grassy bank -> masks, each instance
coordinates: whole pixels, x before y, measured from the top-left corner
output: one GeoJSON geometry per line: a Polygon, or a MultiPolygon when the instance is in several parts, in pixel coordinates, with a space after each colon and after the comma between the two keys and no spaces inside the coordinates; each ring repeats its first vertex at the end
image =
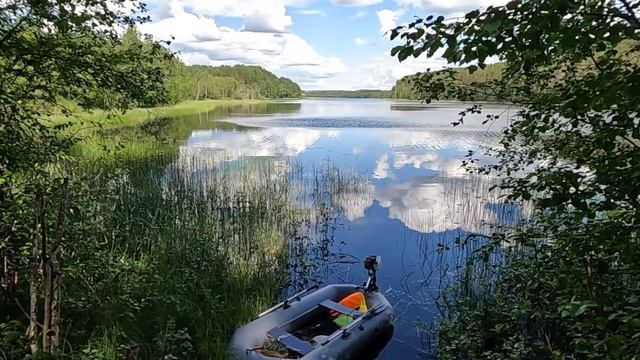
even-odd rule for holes
{"type": "MultiPolygon", "coordinates": [[[[291,202],[290,178],[274,163],[254,161],[236,165],[221,163],[212,167],[215,160],[203,158],[202,154],[167,152],[149,148],[138,152],[120,151],[92,159],[76,158],[66,165],[66,174],[71,180],[71,206],[65,232],[63,316],[63,342],[61,350],[65,357],[88,359],[156,358],[171,359],[226,359],[227,341],[233,330],[272,304],[285,284],[288,241],[297,232],[305,213],[291,202]]],[[[28,323],[17,307],[1,311],[5,317],[15,312],[15,320],[0,330],[0,346],[11,354],[9,358],[22,358],[26,339],[22,330],[28,323]]],[[[56,204],[58,183],[53,183],[49,195],[50,204],[56,204]]]]}
{"type": "MultiPolygon", "coordinates": [[[[290,180],[285,171],[272,163],[256,161],[233,165],[180,149],[179,145],[184,139],[159,140],[173,135],[167,127],[177,121],[165,118],[262,101],[189,101],[172,107],[131,111],[117,121],[104,118],[111,125],[83,132],[70,157],[51,167],[53,179],[70,178],[69,202],[70,208],[64,231],[63,256],[64,295],[62,299],[62,343],[60,351],[64,357],[90,359],[154,358],[177,359],[190,358],[225,359],[227,341],[233,330],[273,303],[284,284],[288,244],[293,234],[298,234],[305,211],[294,205],[290,180]],[[147,114],[164,119],[149,122],[147,114]]],[[[10,359],[26,357],[24,328],[29,324],[19,307],[14,304],[0,311],[8,320],[0,330],[0,347],[10,359]]],[[[55,180],[43,186],[50,209],[57,208],[61,198],[59,181],[55,180]]],[[[52,210],[47,216],[51,225],[56,223],[56,212],[52,210]]],[[[33,217],[31,209],[24,209],[24,222],[33,217]]],[[[20,300],[21,304],[29,304],[26,291],[20,300]]]]}
{"type": "Polygon", "coordinates": [[[88,111],[71,105],[66,106],[69,114],[65,115],[60,112],[47,118],[47,122],[53,125],[57,125],[69,122],[73,123],[72,129],[78,129],[82,127],[89,127],[90,124],[98,124],[108,127],[131,126],[140,125],[149,121],[164,117],[174,117],[210,111],[214,110],[221,107],[227,107],[239,105],[258,104],[266,102],[268,100],[246,100],[227,99],[223,100],[194,100],[181,102],[173,105],[150,108],[138,108],[129,110],[123,113],[119,112],[95,110],[88,111]]]}
{"type": "Polygon", "coordinates": [[[83,202],[72,218],[74,237],[83,241],[71,245],[71,255],[65,265],[71,270],[66,275],[66,294],[65,313],[68,343],[74,345],[64,350],[71,355],[86,358],[115,359],[136,352],[139,358],[225,358],[226,342],[232,330],[271,304],[282,284],[287,234],[297,221],[287,197],[288,180],[265,163],[255,163],[239,168],[222,166],[218,169],[210,169],[195,157],[149,156],[141,158],[116,156],[109,166],[84,164],[76,175],[84,186],[75,191],[83,193],[83,202]]]}

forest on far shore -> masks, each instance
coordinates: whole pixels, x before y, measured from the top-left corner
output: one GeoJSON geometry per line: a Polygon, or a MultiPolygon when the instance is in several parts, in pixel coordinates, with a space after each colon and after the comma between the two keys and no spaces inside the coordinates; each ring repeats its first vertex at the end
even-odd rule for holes
{"type": "MultiPolygon", "coordinates": [[[[421,100],[420,92],[416,90],[415,83],[416,79],[419,79],[421,73],[415,73],[403,77],[397,80],[393,87],[389,90],[366,89],[352,90],[313,90],[304,92],[305,97],[353,98],[368,98],[391,99],[414,100],[421,100]]],[[[504,64],[498,63],[488,65],[483,69],[477,69],[472,72],[465,68],[453,69],[452,76],[455,83],[463,85],[480,84],[488,84],[499,79],[501,73],[504,68],[504,64]]],[[[486,93],[471,94],[472,100],[487,101],[496,100],[486,93]]],[[[448,100],[445,97],[438,100],[448,100]]],[[[443,71],[441,76],[445,76],[443,71]]]]}
{"type": "Polygon", "coordinates": [[[119,56],[127,58],[132,63],[123,70],[131,74],[138,71],[153,75],[158,81],[144,81],[136,86],[129,86],[134,80],[133,76],[119,78],[119,83],[112,84],[116,90],[103,87],[96,87],[77,95],[74,89],[80,85],[70,84],[64,97],[86,109],[94,108],[107,109],[115,106],[120,108],[133,107],[143,108],[173,104],[183,101],[217,99],[255,99],[300,97],[302,93],[299,85],[286,77],[279,77],[259,66],[238,65],[228,66],[188,65],[151,37],[142,35],[133,27],[129,27],[119,39],[102,38],[99,44],[103,52],[115,58],[119,56]]]}

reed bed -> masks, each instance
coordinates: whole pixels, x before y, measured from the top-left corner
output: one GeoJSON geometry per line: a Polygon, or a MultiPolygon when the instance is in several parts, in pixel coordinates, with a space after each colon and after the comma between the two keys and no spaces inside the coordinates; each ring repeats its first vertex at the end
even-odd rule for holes
{"type": "Polygon", "coordinates": [[[131,156],[125,151],[99,163],[92,159],[76,168],[75,178],[83,177],[87,182],[82,191],[89,195],[87,203],[79,204],[72,215],[71,223],[76,224],[73,237],[79,240],[70,249],[68,267],[81,270],[66,275],[68,302],[65,306],[69,331],[65,352],[89,358],[121,358],[135,352],[141,358],[225,358],[228,337],[235,328],[250,319],[277,299],[286,283],[288,244],[294,234],[300,234],[305,213],[290,197],[290,179],[278,163],[254,161],[209,163],[206,156],[175,155],[153,152],[147,156],[131,156]]]}

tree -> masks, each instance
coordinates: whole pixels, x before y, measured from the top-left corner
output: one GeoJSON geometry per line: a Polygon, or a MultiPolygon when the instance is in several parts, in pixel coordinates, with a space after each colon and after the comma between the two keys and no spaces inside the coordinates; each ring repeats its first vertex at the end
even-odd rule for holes
{"type": "Polygon", "coordinates": [[[0,275],[0,304],[3,313],[16,312],[24,301],[24,278],[29,282],[28,339],[32,352],[54,352],[60,343],[60,254],[65,245],[65,223],[67,208],[68,183],[56,160],[62,157],[75,140],[63,131],[66,125],[51,126],[43,120],[57,110],[70,115],[59,99],[71,99],[86,108],[100,108],[108,110],[122,110],[132,106],[150,106],[164,101],[164,73],[160,58],[170,55],[157,44],[147,39],[144,43],[130,26],[146,19],[138,15],[145,11],[144,4],[122,0],[60,0],[42,1],[8,0],[0,3],[0,140],[0,240],[0,253],[3,265],[0,275]],[[53,203],[55,211],[48,210],[53,203]]]}
{"type": "MultiPolygon", "coordinates": [[[[457,84],[454,70],[420,73],[414,87],[424,101],[442,98],[472,100],[476,94],[485,94],[501,101],[519,105],[518,115],[504,131],[500,148],[493,151],[498,163],[489,166],[475,165],[472,155],[467,165],[477,172],[501,174],[501,187],[510,191],[509,201],[531,201],[536,209],[526,227],[493,236],[483,250],[485,254],[507,241],[511,247],[502,249],[504,261],[496,273],[489,296],[486,288],[472,287],[470,292],[459,292],[449,318],[443,322],[439,349],[444,358],[532,357],[631,358],[639,353],[638,338],[640,331],[640,264],[639,224],[640,220],[640,124],[638,120],[640,88],[639,1],[617,0],[522,0],[470,12],[456,21],[445,21],[444,17],[429,16],[393,30],[391,37],[404,40],[391,51],[401,61],[410,56],[434,56],[438,49],[445,48],[443,57],[453,66],[466,66],[469,73],[486,68],[489,60],[506,64],[495,81],[457,84]]],[[[481,111],[477,104],[463,113],[458,123],[464,122],[464,114],[481,111]]]]}

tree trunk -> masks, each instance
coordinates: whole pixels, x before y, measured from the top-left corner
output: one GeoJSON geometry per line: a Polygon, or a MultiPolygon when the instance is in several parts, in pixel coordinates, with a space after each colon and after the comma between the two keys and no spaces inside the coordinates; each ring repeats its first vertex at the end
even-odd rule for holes
{"type": "Polygon", "coordinates": [[[27,338],[32,354],[34,354],[39,350],[38,331],[38,308],[39,288],[38,286],[40,274],[39,275],[40,266],[44,265],[39,251],[40,246],[45,247],[46,243],[45,206],[44,195],[42,191],[38,191],[36,195],[36,220],[35,233],[33,238],[31,262],[30,281],[29,287],[30,299],[29,324],[27,332],[27,338]]]}
{"type": "Polygon", "coordinates": [[[29,289],[30,298],[29,325],[27,332],[27,338],[32,354],[36,353],[39,347],[37,318],[38,292],[37,280],[39,275],[38,270],[39,259],[38,252],[37,242],[34,238],[34,243],[32,247],[31,269],[29,289]]]}
{"type": "Polygon", "coordinates": [[[51,321],[51,284],[52,286],[51,270],[49,261],[47,260],[43,265],[43,286],[44,294],[43,315],[44,317],[42,329],[42,348],[44,352],[50,352],[50,335],[49,333],[51,321]]]}
{"type": "Polygon", "coordinates": [[[58,261],[55,252],[50,257],[52,286],[52,294],[50,306],[51,316],[51,327],[50,334],[51,342],[50,347],[52,353],[59,349],[60,343],[60,338],[61,330],[60,326],[61,320],[61,300],[62,284],[61,267],[58,261]]]}
{"type": "Polygon", "coordinates": [[[67,211],[68,193],[69,193],[68,186],[69,185],[68,178],[65,178],[63,182],[62,195],[59,207],[55,238],[50,248],[48,256],[48,295],[48,302],[45,303],[45,313],[49,313],[49,322],[47,325],[47,333],[46,337],[48,342],[49,348],[45,348],[45,351],[54,352],[58,349],[60,344],[61,324],[61,311],[62,281],[61,266],[57,256],[58,249],[64,237],[64,231],[67,211]]]}
{"type": "Polygon", "coordinates": [[[197,92],[195,100],[199,100],[200,92],[200,83],[202,79],[199,79],[197,83],[197,92]]]}

